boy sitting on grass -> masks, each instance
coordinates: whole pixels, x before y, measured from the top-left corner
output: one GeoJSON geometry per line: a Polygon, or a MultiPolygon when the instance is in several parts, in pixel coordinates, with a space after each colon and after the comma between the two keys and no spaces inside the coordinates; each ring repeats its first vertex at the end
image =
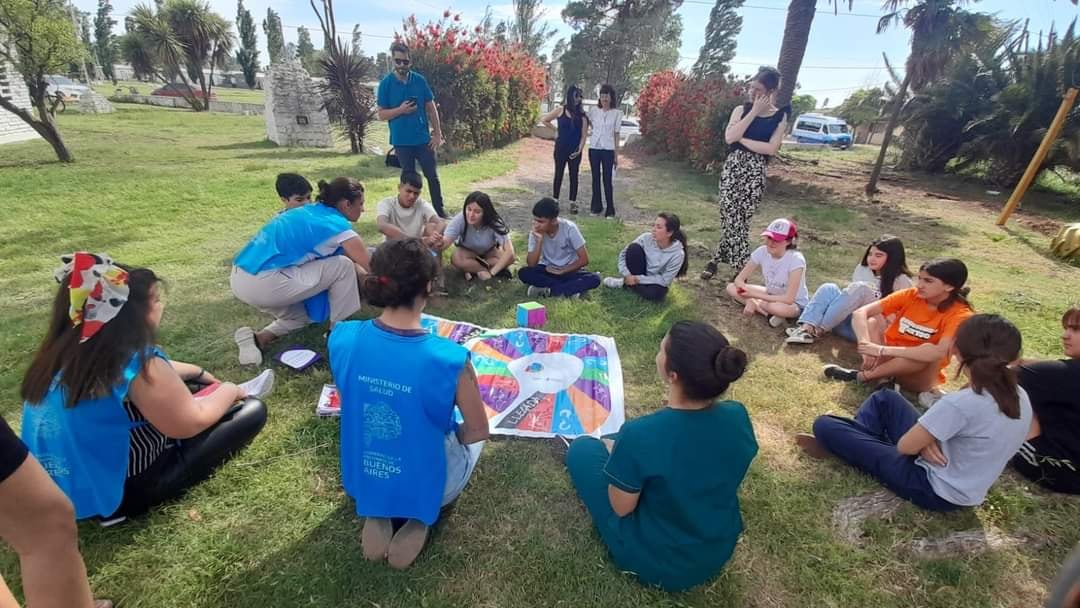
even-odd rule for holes
{"type": "Polygon", "coordinates": [[[600,285],[600,274],[584,271],[589,259],[584,237],[574,222],[559,218],[559,204],[555,199],[544,197],[533,206],[533,228],[529,235],[526,266],[518,271],[519,279],[528,286],[528,297],[562,296],[576,298],[583,293],[600,285]]]}
{"type": "Polygon", "coordinates": [[[281,173],[276,177],[275,188],[284,206],[283,211],[302,206],[311,202],[312,187],[309,181],[301,175],[294,173],[281,173]]]}

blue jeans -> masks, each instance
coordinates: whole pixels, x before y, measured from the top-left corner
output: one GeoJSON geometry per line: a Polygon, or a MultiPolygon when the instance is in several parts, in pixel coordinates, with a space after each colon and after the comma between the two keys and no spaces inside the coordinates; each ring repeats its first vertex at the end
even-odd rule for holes
{"type": "Polygon", "coordinates": [[[444,443],[447,462],[447,476],[442,503],[444,507],[457,499],[469,481],[485,444],[486,443],[482,441],[466,445],[460,443],[455,431],[452,431],[445,436],[444,443]]]}
{"type": "Polygon", "coordinates": [[[856,341],[851,322],[851,314],[860,307],[875,301],[875,295],[871,287],[863,283],[854,283],[842,290],[835,283],[825,283],[818,287],[797,322],[812,325],[851,341],[856,341]]]}
{"type": "Polygon", "coordinates": [[[549,288],[551,296],[562,296],[566,297],[581,293],[597,288],[600,284],[600,276],[596,273],[579,270],[572,273],[558,275],[547,273],[545,265],[539,264],[535,266],[526,266],[518,270],[518,278],[526,285],[549,288]]]}
{"type": "Polygon", "coordinates": [[[898,440],[918,421],[919,412],[898,393],[884,388],[875,392],[859,407],[854,419],[829,415],[817,417],[813,425],[813,433],[820,444],[842,460],[875,478],[894,493],[922,508],[933,511],[952,511],[961,507],[945,500],[937,495],[930,484],[926,469],[916,464],[916,457],[901,454],[897,449],[898,440]]]}
{"type": "Polygon", "coordinates": [[[441,185],[437,171],[437,161],[436,154],[427,144],[411,146],[394,146],[403,172],[409,171],[416,172],[416,162],[419,162],[424,176],[428,183],[431,203],[440,217],[446,217],[441,189],[441,185]]]}

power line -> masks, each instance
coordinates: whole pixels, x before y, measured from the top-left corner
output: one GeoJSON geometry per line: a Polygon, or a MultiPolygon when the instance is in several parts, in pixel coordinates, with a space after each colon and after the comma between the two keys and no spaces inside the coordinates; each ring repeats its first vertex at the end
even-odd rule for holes
{"type": "MultiPolygon", "coordinates": [[[[811,65],[801,65],[800,69],[846,70],[872,70],[885,69],[885,66],[876,65],[872,66],[833,66],[811,65]]],[[[729,64],[734,65],[761,66],[761,62],[730,61],[729,64]]],[[[697,61],[698,57],[692,56],[684,56],[680,55],[680,59],[691,60],[697,61]]],[[[903,71],[903,66],[893,68],[897,71],[903,71]]]]}
{"type": "MultiPolygon", "coordinates": [[[[837,16],[845,16],[867,18],[880,19],[882,15],[874,15],[874,14],[832,11],[818,9],[814,12],[821,14],[827,14],[837,16]]],[[[740,8],[745,8],[763,10],[779,11],[786,12],[788,7],[781,7],[754,5],[745,4],[740,8]]],[[[716,3],[703,0],[683,0],[683,4],[694,4],[701,5],[712,6],[716,3]]]]}

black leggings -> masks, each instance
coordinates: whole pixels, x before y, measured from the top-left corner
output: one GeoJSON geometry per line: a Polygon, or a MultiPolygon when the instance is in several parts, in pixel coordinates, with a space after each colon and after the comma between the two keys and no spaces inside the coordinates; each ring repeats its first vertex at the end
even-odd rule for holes
{"type": "Polygon", "coordinates": [[[591,212],[598,214],[603,211],[606,216],[615,216],[613,197],[613,174],[615,154],[614,150],[596,149],[589,149],[590,168],[592,175],[592,187],[591,212]],[[603,181],[603,186],[607,205],[605,211],[601,199],[601,177],[603,181]]]}
{"type": "MultiPolygon", "coordinates": [[[[632,275],[647,275],[647,262],[646,255],[643,248],[637,243],[631,243],[626,250],[625,261],[627,268],[632,275]]],[[[647,300],[654,301],[659,301],[664,299],[668,291],[668,287],[655,284],[636,284],[638,285],[628,286],[630,290],[647,300]]]]}
{"type": "Polygon", "coordinates": [[[553,197],[557,199],[560,198],[564,169],[569,165],[569,201],[577,202],[579,171],[582,157],[579,153],[575,158],[570,158],[570,154],[576,152],[576,148],[568,151],[561,151],[556,149],[554,155],[555,168],[553,188],[553,197]]]}
{"type": "Polygon", "coordinates": [[[248,398],[228,411],[216,424],[192,438],[177,441],[171,445],[143,472],[126,480],[123,499],[119,508],[110,518],[122,516],[131,518],[143,514],[152,507],[180,496],[188,489],[208,478],[217,468],[251,441],[260,431],[266,422],[267,412],[265,405],[258,399],[248,398]]]}

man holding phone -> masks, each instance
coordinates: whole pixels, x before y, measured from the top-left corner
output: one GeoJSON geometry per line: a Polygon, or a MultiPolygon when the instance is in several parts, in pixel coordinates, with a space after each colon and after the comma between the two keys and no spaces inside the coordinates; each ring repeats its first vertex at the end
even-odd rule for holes
{"type": "Polygon", "coordinates": [[[411,61],[409,47],[401,41],[395,41],[390,48],[394,64],[394,70],[385,76],[379,84],[377,99],[378,119],[389,121],[390,143],[394,147],[400,162],[402,172],[415,172],[417,160],[428,183],[432,205],[440,217],[446,218],[438,175],[436,151],[444,142],[438,112],[431,89],[423,76],[411,69],[411,61]]]}

